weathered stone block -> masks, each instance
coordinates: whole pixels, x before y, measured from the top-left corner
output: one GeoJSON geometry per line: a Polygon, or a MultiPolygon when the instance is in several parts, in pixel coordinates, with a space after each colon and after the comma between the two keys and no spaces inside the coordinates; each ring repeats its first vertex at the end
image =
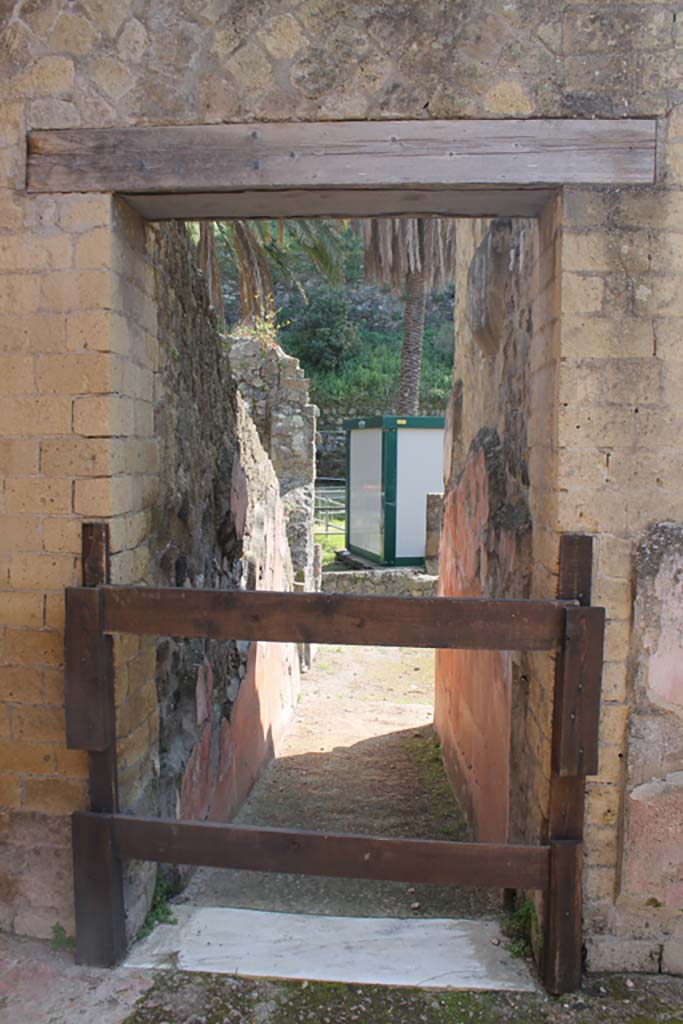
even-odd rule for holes
{"type": "Polygon", "coordinates": [[[663,973],[675,975],[683,975],[683,940],[677,939],[671,939],[663,944],[662,954],[661,969],[663,973]]]}
{"type": "Polygon", "coordinates": [[[63,312],[107,308],[110,304],[110,281],[109,274],[102,270],[67,270],[50,272],[41,278],[41,305],[45,310],[63,312]]]}
{"type": "MultiPolygon", "coordinates": [[[[42,700],[42,675],[39,669],[23,667],[19,668],[4,667],[0,684],[0,699],[12,703],[40,704],[42,700]]],[[[4,758],[0,751],[0,763],[5,763],[4,758]]],[[[43,595],[26,595],[39,598],[43,595]]]]}
{"type": "MultiPolygon", "coordinates": [[[[40,519],[32,517],[8,515],[3,517],[2,524],[3,528],[0,538],[0,551],[8,552],[35,551],[40,549],[40,519]]],[[[7,578],[7,568],[5,564],[5,581],[7,578]]]]}
{"type": "Polygon", "coordinates": [[[12,561],[10,572],[10,581],[13,587],[53,590],[63,589],[76,583],[76,560],[73,555],[65,554],[28,554],[17,555],[12,561]]]}
{"type": "Polygon", "coordinates": [[[679,839],[683,833],[683,770],[634,788],[629,797],[626,851],[625,890],[631,895],[642,894],[653,897],[666,906],[680,906],[683,899],[683,848],[679,839]]]}
{"type": "Polygon", "coordinates": [[[467,286],[467,319],[475,339],[484,353],[489,356],[495,355],[502,341],[506,313],[505,290],[511,253],[508,222],[496,222],[486,234],[476,251],[468,269],[467,286]]]}
{"type": "Polygon", "coordinates": [[[72,511],[72,485],[70,480],[53,478],[48,480],[40,477],[31,478],[27,477],[7,481],[7,511],[12,514],[36,514],[51,515],[67,514],[72,511]]]}
{"type": "Polygon", "coordinates": [[[55,52],[64,52],[80,56],[87,54],[93,47],[97,39],[97,32],[87,20],[79,15],[63,12],[59,16],[49,37],[49,45],[55,52]]]}
{"type": "Polygon", "coordinates": [[[613,972],[658,973],[661,945],[658,941],[628,939],[599,935],[586,938],[587,956],[586,967],[593,972],[613,972]]]}
{"type": "MultiPolygon", "coordinates": [[[[85,810],[88,805],[87,786],[85,780],[81,780],[61,778],[41,778],[29,777],[24,780],[22,808],[27,811],[41,812],[51,815],[62,815],[69,814],[74,810],[85,810]]],[[[54,879],[54,872],[51,872],[51,884],[56,885],[59,881],[54,879]]]]}
{"type": "Polygon", "coordinates": [[[12,716],[12,736],[17,741],[62,742],[65,734],[64,713],[62,708],[56,707],[36,707],[14,708],[12,716]]]}

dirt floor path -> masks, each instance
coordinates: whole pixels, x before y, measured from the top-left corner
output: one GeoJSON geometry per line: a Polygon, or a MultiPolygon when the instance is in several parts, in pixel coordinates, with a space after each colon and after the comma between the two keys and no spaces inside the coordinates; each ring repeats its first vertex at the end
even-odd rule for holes
{"type": "MultiPolygon", "coordinates": [[[[237,818],[239,823],[354,833],[442,839],[467,839],[467,825],[446,781],[432,727],[434,671],[432,651],[412,649],[321,646],[311,671],[304,677],[301,696],[282,754],[266,769],[237,818]]],[[[496,913],[500,907],[500,894],[477,890],[256,873],[201,869],[177,901],[198,905],[369,917],[471,917],[496,913]]]]}

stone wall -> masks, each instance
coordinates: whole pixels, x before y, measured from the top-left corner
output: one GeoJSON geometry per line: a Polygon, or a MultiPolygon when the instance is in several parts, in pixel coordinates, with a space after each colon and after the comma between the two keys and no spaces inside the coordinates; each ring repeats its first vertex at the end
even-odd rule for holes
{"type": "MultiPolygon", "coordinates": [[[[156,272],[160,369],[154,421],[160,456],[160,489],[152,513],[150,578],[156,585],[223,589],[292,589],[293,575],[277,476],[237,389],[223,342],[210,309],[204,281],[196,269],[194,248],[183,226],[150,231],[149,249],[156,272]]],[[[183,641],[165,637],[156,647],[156,686],[160,723],[158,778],[151,779],[161,814],[196,819],[227,820],[234,814],[264,763],[275,752],[285,723],[294,705],[299,682],[294,645],[239,642],[183,641]],[[263,677],[266,662],[270,678],[263,677]]]]}
{"type": "Polygon", "coordinates": [[[330,0],[230,4],[229,20],[224,6],[125,0],[114,5],[85,0],[75,10],[64,0],[46,5],[7,4],[3,14],[7,60],[3,178],[12,187],[22,188],[25,150],[15,143],[24,126],[40,128],[177,123],[215,123],[244,120],[410,118],[667,116],[680,99],[679,32],[676,3],[621,2],[491,3],[475,0],[452,7],[435,0],[415,5],[377,0],[357,5],[330,0]]]}
{"type": "Polygon", "coordinates": [[[324,593],[372,595],[379,596],[432,597],[436,596],[437,584],[437,577],[403,568],[395,569],[387,569],[322,572],[321,589],[324,593]]]}
{"type": "MultiPolygon", "coordinates": [[[[653,636],[669,632],[680,613],[680,596],[674,579],[683,506],[681,466],[683,415],[679,398],[682,362],[680,339],[683,210],[680,188],[681,119],[674,113],[668,123],[668,141],[659,163],[660,184],[654,189],[565,190],[561,293],[562,319],[559,389],[557,522],[560,530],[595,534],[594,601],[607,609],[599,775],[588,782],[585,886],[588,963],[595,967],[650,968],[682,926],[680,906],[674,912],[663,879],[661,896],[650,897],[634,886],[628,863],[651,860],[650,836],[664,835],[669,824],[683,813],[683,789],[670,778],[662,800],[658,781],[681,770],[683,760],[671,740],[672,714],[648,714],[644,686],[652,686],[662,668],[653,636]],[[665,537],[671,549],[658,571],[656,554],[644,555],[656,537],[665,537]],[[629,794],[638,793],[638,808],[649,821],[647,829],[633,827],[635,805],[629,794]],[[646,725],[650,755],[642,762],[643,744],[636,740],[646,725]],[[661,596],[654,604],[649,597],[655,580],[661,596]]],[[[662,861],[651,868],[654,878],[674,869],[661,846],[662,861]]]]}
{"type": "MultiPolygon", "coordinates": [[[[532,552],[529,596],[553,596],[560,532],[585,532],[595,535],[593,600],[607,609],[599,774],[588,781],[586,805],[585,918],[588,965],[593,968],[655,969],[660,962],[680,971],[681,911],[672,909],[670,880],[680,870],[669,848],[683,804],[680,782],[681,756],[674,699],[664,710],[658,688],[675,695],[678,684],[668,656],[681,602],[675,579],[683,490],[680,472],[681,412],[676,397],[681,375],[678,245],[683,228],[676,158],[678,142],[671,142],[669,162],[661,165],[662,182],[656,189],[564,189],[561,204],[539,221],[539,248],[552,241],[551,256],[539,259],[539,288],[545,279],[549,313],[544,345],[532,345],[529,366],[536,384],[527,407],[529,502],[532,552]],[[642,553],[663,544],[667,552],[657,569],[646,568],[658,561],[642,553]],[[664,658],[657,657],[662,635],[664,658]]],[[[511,711],[510,835],[543,835],[547,791],[552,660],[534,655],[519,668],[521,706],[511,711]],[[515,785],[526,809],[521,830],[515,827],[515,785]]],[[[472,435],[493,418],[482,410],[482,381],[468,370],[454,389],[449,419],[455,433],[448,472],[466,464],[472,435]]],[[[459,337],[459,367],[483,356],[467,325],[459,337]]],[[[460,269],[469,268],[476,252],[476,237],[460,269]]],[[[442,552],[442,574],[458,558],[442,552]]],[[[510,549],[501,538],[495,542],[498,555],[510,549]]],[[[681,131],[672,120],[671,134],[681,131]]],[[[541,323],[533,317],[534,334],[541,323]]],[[[500,399],[488,407],[501,409],[500,399]]]]}
{"type": "MultiPolygon", "coordinates": [[[[66,749],[63,702],[64,587],[78,583],[82,521],[101,519],[111,524],[113,582],[142,582],[149,568],[148,529],[158,478],[158,455],[154,437],[152,392],[156,358],[156,310],[153,273],[146,261],[142,227],[118,201],[106,196],[26,196],[1,189],[3,273],[0,303],[0,340],[4,395],[2,405],[2,585],[3,621],[0,789],[3,852],[1,925],[22,934],[49,936],[56,921],[72,929],[71,862],[68,814],[88,805],[86,754],[66,749]]],[[[118,642],[115,651],[120,716],[118,741],[125,787],[138,771],[146,772],[157,726],[148,696],[153,690],[154,650],[145,644],[118,642]],[[127,678],[146,680],[146,698],[126,708],[127,678]]],[[[12,103],[1,116],[12,118],[12,103]]]]}
{"type": "Polygon", "coordinates": [[[346,434],[341,428],[326,428],[321,427],[318,432],[316,447],[316,473],[318,477],[326,477],[342,479],[346,478],[346,434]]]}
{"type": "Polygon", "coordinates": [[[274,342],[256,337],[233,335],[228,340],[230,366],[265,449],[271,460],[278,479],[286,516],[287,532],[295,573],[307,591],[314,589],[313,549],[314,487],[316,474],[315,451],[317,408],[309,402],[309,384],[297,359],[288,355],[274,342]]]}

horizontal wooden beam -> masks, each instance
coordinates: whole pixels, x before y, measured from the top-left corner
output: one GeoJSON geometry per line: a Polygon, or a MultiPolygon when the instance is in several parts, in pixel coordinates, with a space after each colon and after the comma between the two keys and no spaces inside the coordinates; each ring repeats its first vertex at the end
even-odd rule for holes
{"type": "Polygon", "coordinates": [[[565,603],[552,601],[433,598],[372,597],[326,594],[235,591],[231,592],[167,588],[127,587],[104,587],[103,593],[103,627],[106,633],[308,643],[500,650],[551,650],[563,636],[565,603]]]}
{"type": "Polygon", "coordinates": [[[293,830],[110,815],[114,848],[121,859],[144,860],[157,862],[282,873],[472,887],[543,889],[547,886],[549,875],[549,847],[506,845],[374,837],[293,830]]]}
{"type": "Polygon", "coordinates": [[[464,186],[449,188],[413,189],[253,190],[226,192],[145,194],[123,193],[121,197],[147,221],[249,218],[307,217],[348,217],[358,218],[371,216],[526,217],[535,217],[552,200],[557,190],[546,188],[469,188],[464,186]]]}
{"type": "Polygon", "coordinates": [[[28,190],[33,192],[214,193],[237,190],[348,189],[496,186],[507,187],[572,184],[646,184],[654,182],[655,156],[655,120],[615,120],[356,121],[344,122],[245,124],[114,129],[78,129],[33,131],[28,138],[28,190]]]}

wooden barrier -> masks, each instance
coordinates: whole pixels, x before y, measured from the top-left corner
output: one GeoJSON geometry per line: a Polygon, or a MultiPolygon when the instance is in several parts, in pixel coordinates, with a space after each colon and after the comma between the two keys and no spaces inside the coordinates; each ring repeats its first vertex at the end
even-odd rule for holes
{"type": "Polygon", "coordinates": [[[76,954],[79,962],[111,966],[126,953],[121,862],[129,859],[304,874],[434,884],[543,890],[546,906],[543,975],[547,990],[558,994],[579,987],[581,974],[581,879],[585,775],[597,770],[599,709],[604,610],[587,606],[590,599],[591,538],[565,536],[562,542],[558,600],[539,601],[427,598],[393,598],[259,592],[225,592],[107,586],[107,527],[88,527],[84,540],[84,587],[67,589],[65,649],[67,745],[89,751],[92,811],[72,816],[76,914],[76,954]],[[118,813],[111,633],[228,639],[506,650],[557,650],[552,747],[548,842],[537,846],[452,842],[345,835],[123,816],[118,813]]]}

